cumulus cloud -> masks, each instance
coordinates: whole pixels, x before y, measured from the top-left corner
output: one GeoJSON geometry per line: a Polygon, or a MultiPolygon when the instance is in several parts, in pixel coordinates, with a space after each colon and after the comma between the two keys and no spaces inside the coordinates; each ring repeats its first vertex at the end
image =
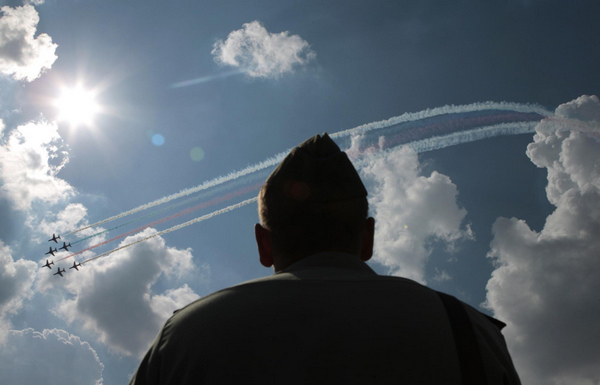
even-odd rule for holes
{"type": "MultiPolygon", "coordinates": [[[[99,340],[115,351],[125,355],[133,355],[140,356],[144,354],[162,325],[174,310],[185,305],[199,297],[187,285],[161,293],[153,293],[152,289],[162,275],[167,277],[178,278],[195,270],[190,249],[183,250],[167,247],[162,237],[155,237],[149,240],[83,266],[79,272],[69,273],[67,289],[75,298],[61,302],[56,310],[57,314],[70,322],[82,322],[84,328],[97,335],[99,340]]],[[[127,244],[156,233],[154,229],[147,230],[125,239],[122,244],[127,244]]]]}
{"type": "Polygon", "coordinates": [[[34,294],[31,288],[37,269],[37,263],[21,259],[14,261],[11,249],[0,240],[0,343],[6,338],[10,324],[7,318],[12,314],[16,314],[23,306],[23,302],[34,294]]]}
{"type": "Polygon", "coordinates": [[[0,17],[0,72],[13,77],[14,79],[32,81],[39,77],[45,70],[49,69],[57,58],[55,52],[57,45],[53,43],[51,37],[44,33],[35,37],[39,16],[33,5],[26,4],[20,7],[13,8],[6,6],[0,8],[4,16],[0,17]]]}
{"type": "Polygon", "coordinates": [[[104,367],[95,351],[90,344],[63,330],[55,329],[38,332],[30,328],[23,330],[11,330],[5,343],[0,345],[0,384],[47,384],[52,383],[64,385],[99,385],[103,384],[102,373],[104,367]]]}
{"type": "Polygon", "coordinates": [[[68,161],[68,154],[61,150],[61,139],[58,133],[56,124],[43,122],[37,123],[31,122],[18,128],[0,138],[0,178],[2,182],[0,189],[0,195],[9,200],[17,210],[28,210],[35,198],[47,203],[56,203],[74,194],[74,189],[65,181],[56,177],[57,174],[68,161]]]}
{"type": "Polygon", "coordinates": [[[525,384],[600,384],[600,345],[593,342],[600,340],[600,303],[597,296],[600,291],[600,158],[600,144],[594,137],[578,130],[576,122],[572,122],[574,130],[569,130],[569,119],[588,120],[588,128],[595,127],[596,133],[600,133],[600,104],[596,96],[584,96],[556,108],[556,114],[561,120],[546,119],[537,126],[534,141],[528,146],[527,153],[533,163],[548,170],[547,197],[557,207],[547,219],[542,230],[535,233],[524,220],[499,218],[493,226],[493,239],[489,256],[495,260],[496,268],[487,286],[487,305],[497,317],[509,324],[504,332],[516,366],[525,384]]]}
{"type": "Polygon", "coordinates": [[[570,102],[561,105],[557,107],[555,114],[569,119],[576,119],[584,121],[591,121],[600,122],[600,107],[599,109],[600,101],[596,95],[587,96],[589,95],[584,95],[570,102]]]}
{"type": "Polygon", "coordinates": [[[286,31],[277,34],[268,32],[264,26],[258,21],[244,24],[242,29],[231,32],[225,41],[220,40],[215,43],[212,52],[215,61],[219,64],[233,66],[253,77],[276,78],[287,72],[292,72],[295,66],[305,65],[317,55],[311,50],[309,44],[297,35],[291,35],[286,31]]]}
{"type": "Polygon", "coordinates": [[[87,208],[80,203],[72,203],[67,205],[64,209],[57,213],[53,221],[48,218],[46,218],[40,225],[41,230],[48,234],[56,232],[61,233],[74,230],[79,227],[85,226],[88,224],[86,219],[87,213],[87,208]]]}
{"type": "MultiPolygon", "coordinates": [[[[425,283],[425,267],[428,257],[432,253],[428,243],[435,240],[444,243],[451,249],[458,240],[472,238],[470,227],[461,228],[461,224],[467,213],[466,209],[458,207],[456,199],[458,194],[457,188],[447,176],[434,172],[428,177],[420,175],[420,167],[417,155],[412,149],[405,147],[388,154],[385,158],[377,158],[361,170],[366,179],[375,185],[369,189],[370,203],[376,222],[374,261],[389,267],[392,273],[425,283]]],[[[446,272],[435,279],[448,280],[452,278],[446,272]]]]}
{"type": "MultiPolygon", "coordinates": [[[[79,228],[90,225],[87,219],[87,209],[82,203],[69,203],[63,210],[56,212],[47,212],[43,213],[43,218],[38,218],[37,213],[30,213],[27,219],[27,225],[31,228],[37,231],[45,237],[54,233],[58,235],[70,232],[79,228]]],[[[87,237],[93,234],[99,234],[106,230],[101,227],[93,227],[77,232],[77,238],[87,237]]],[[[100,243],[106,239],[106,234],[101,234],[94,237],[91,242],[96,243],[100,243]]],[[[37,240],[44,243],[48,238],[41,238],[37,240]]]]}

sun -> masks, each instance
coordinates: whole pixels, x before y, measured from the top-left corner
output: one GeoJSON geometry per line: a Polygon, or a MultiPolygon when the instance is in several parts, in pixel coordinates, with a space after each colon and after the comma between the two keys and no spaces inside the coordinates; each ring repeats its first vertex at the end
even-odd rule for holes
{"type": "Polygon", "coordinates": [[[100,111],[100,107],[95,99],[95,92],[86,89],[79,85],[72,88],[63,88],[59,97],[55,100],[54,104],[58,111],[57,121],[65,121],[73,127],[84,125],[91,125],[96,114],[100,111]]]}

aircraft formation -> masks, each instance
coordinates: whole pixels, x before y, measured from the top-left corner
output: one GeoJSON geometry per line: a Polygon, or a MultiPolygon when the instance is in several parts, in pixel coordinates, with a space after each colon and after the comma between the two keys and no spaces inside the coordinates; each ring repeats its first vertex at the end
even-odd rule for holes
{"type": "MultiPolygon", "coordinates": [[[[63,241],[63,246],[58,248],[57,250],[56,246],[53,250],[50,245],[49,251],[44,254],[49,255],[55,256],[55,254],[58,250],[62,250],[69,251],[69,248],[72,247],[71,244],[63,241]]],[[[58,275],[63,278],[63,273],[65,273],[67,269],[57,267],[57,272],[52,275],[58,275]]],[[[54,265],[54,261],[50,261],[46,258],[46,264],[42,265],[42,268],[46,267],[52,271],[51,265],[54,265]]],[[[53,241],[58,244],[58,239],[61,239],[60,235],[58,236],[54,234],[48,241],[51,242],[53,241]]],[[[69,267],[69,269],[74,269],[78,271],[80,266],[81,268],[81,263],[73,262],[73,266],[69,267]]]]}

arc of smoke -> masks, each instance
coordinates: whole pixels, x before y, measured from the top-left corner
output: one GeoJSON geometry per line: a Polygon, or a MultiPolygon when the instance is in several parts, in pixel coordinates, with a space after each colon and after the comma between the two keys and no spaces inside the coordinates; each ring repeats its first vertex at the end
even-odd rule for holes
{"type": "Polygon", "coordinates": [[[206,189],[217,186],[224,183],[272,166],[274,166],[282,161],[289,151],[288,150],[257,164],[250,166],[245,169],[222,176],[203,183],[195,187],[182,190],[178,193],[172,194],[133,209],[86,226],[66,234],[65,236],[71,235],[90,228],[104,224],[109,222],[159,205],[206,189]]]}
{"type": "Polygon", "coordinates": [[[205,220],[212,218],[216,216],[236,209],[246,205],[257,201],[257,197],[254,197],[233,205],[227,207],[202,216],[181,224],[162,231],[147,237],[141,239],[126,245],[121,246],[110,251],[106,252],[82,262],[83,265],[94,260],[108,255],[120,250],[133,246],[137,244],[148,240],[157,236],[161,236],[180,229],[205,220]]]}
{"type": "MultiPolygon", "coordinates": [[[[401,144],[412,148],[415,152],[420,153],[484,139],[504,135],[516,135],[536,132],[535,128],[539,122],[522,122],[502,123],[478,128],[462,132],[457,132],[447,135],[424,139],[401,144]]],[[[391,146],[383,149],[376,146],[373,146],[364,150],[357,156],[351,158],[355,167],[359,169],[364,167],[375,159],[383,158],[395,150],[397,146],[391,146]]],[[[382,143],[385,144],[385,138],[382,143]]]]}
{"type": "Polygon", "coordinates": [[[524,113],[536,113],[546,117],[553,116],[553,113],[537,105],[524,104],[505,102],[484,102],[458,106],[452,105],[448,105],[431,109],[427,109],[416,113],[408,113],[385,120],[370,123],[353,128],[341,131],[330,135],[333,139],[354,135],[358,135],[366,132],[399,124],[423,119],[441,115],[472,112],[487,110],[499,110],[514,111],[524,113]]]}
{"type": "MultiPolygon", "coordinates": [[[[73,245],[109,232],[139,221],[141,220],[187,204],[204,198],[208,198],[227,189],[244,184],[249,182],[237,178],[230,186],[218,186],[201,194],[161,209],[136,218],[113,227],[95,233],[80,239],[71,242],[73,245]]],[[[256,179],[261,175],[256,173],[252,179],[256,179]]],[[[256,189],[261,186],[253,186],[251,191],[256,189]]]]}
{"type": "MultiPolygon", "coordinates": [[[[545,110],[542,106],[503,102],[485,102],[459,106],[451,105],[430,109],[415,113],[408,113],[382,121],[366,124],[329,135],[334,139],[363,134],[375,130],[389,127],[409,122],[441,115],[490,110],[499,110],[538,114],[542,117],[553,116],[552,112],[545,110]]],[[[274,166],[281,162],[291,149],[289,149],[264,161],[235,172],[205,182],[195,187],[182,190],[178,193],[172,194],[130,210],[78,229],[64,235],[66,236],[79,232],[150,208],[224,183],[269,167],[274,166]]]]}
{"type": "MultiPolygon", "coordinates": [[[[533,132],[540,119],[552,113],[542,110],[544,115],[526,110],[522,112],[530,116],[521,116],[510,113],[505,103],[501,103],[496,106],[508,113],[504,115],[470,116],[448,121],[428,122],[422,126],[418,127],[419,131],[410,132],[406,139],[406,127],[401,125],[401,123],[424,119],[437,116],[446,110],[442,108],[432,112],[412,114],[403,121],[396,120],[392,123],[378,128],[386,128],[384,140],[379,142],[379,147],[374,155],[364,157],[360,162],[356,163],[357,168],[363,167],[366,163],[376,157],[384,156],[399,145],[410,145],[417,153],[501,135],[520,134],[533,132]],[[476,125],[502,120],[508,118],[516,121],[482,126],[476,125]],[[416,135],[423,135],[423,131],[433,136],[420,140],[411,140],[416,135]],[[450,134],[436,136],[436,132],[452,130],[450,134]],[[465,124],[469,127],[460,132],[460,127],[465,124]],[[390,142],[387,146],[383,146],[386,141],[390,142]]],[[[210,218],[221,213],[230,211],[255,201],[256,197],[200,217],[124,246],[117,248],[85,261],[85,263],[90,261],[144,241],[156,236],[162,235],[210,218]]],[[[255,165],[212,181],[225,180],[215,185],[231,181],[235,184],[241,183],[236,179],[254,173],[277,164],[290,151],[286,151],[274,157],[255,165]]],[[[375,136],[377,132],[372,133],[362,126],[355,129],[345,131],[344,135],[375,136]]],[[[157,222],[148,225],[117,237],[92,247],[97,247],[113,240],[121,238],[151,226],[157,222]]],[[[224,186],[216,187],[212,192],[219,191],[228,188],[224,186]]],[[[62,259],[64,259],[91,249],[89,248],[62,259]]],[[[229,199],[230,193],[224,197],[215,199],[229,199]]],[[[369,155],[369,150],[358,156],[369,155]]],[[[182,215],[177,214],[166,219],[169,219],[182,215]]],[[[200,186],[206,186],[207,182],[200,186]]],[[[190,212],[188,208],[185,213],[190,212]]],[[[165,219],[158,221],[162,223],[165,219]]]]}
{"type": "Polygon", "coordinates": [[[192,207],[175,214],[165,217],[145,225],[129,231],[97,244],[91,246],[87,248],[74,253],[57,260],[57,262],[83,253],[83,252],[91,250],[117,240],[144,230],[147,228],[163,223],[169,220],[174,219],[198,210],[204,208],[223,202],[248,192],[258,189],[262,184],[258,185],[253,185],[243,189],[233,192],[221,197],[214,198],[214,199],[192,207]]]}

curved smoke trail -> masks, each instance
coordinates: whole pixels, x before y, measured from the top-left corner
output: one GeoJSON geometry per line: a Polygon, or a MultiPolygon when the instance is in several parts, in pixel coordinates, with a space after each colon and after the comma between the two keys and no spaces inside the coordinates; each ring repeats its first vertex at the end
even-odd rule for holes
{"type": "MultiPolygon", "coordinates": [[[[511,135],[534,132],[535,127],[539,121],[553,115],[540,107],[507,103],[480,103],[466,106],[448,106],[400,116],[385,121],[377,122],[329,135],[343,148],[347,150],[356,167],[361,168],[375,157],[382,157],[400,145],[408,145],[418,153],[502,135],[511,135]]],[[[258,189],[264,180],[269,169],[277,165],[290,152],[288,150],[257,164],[212,180],[195,187],[165,197],[75,231],[70,234],[129,215],[172,200],[204,190],[203,194],[176,204],[126,223],[127,224],[192,201],[218,194],[224,191],[231,191],[232,187],[252,182],[259,183],[238,191],[247,192],[258,189]]],[[[210,205],[232,199],[242,193],[233,192],[138,228],[63,258],[60,260],[71,257],[158,224],[210,205]]],[[[101,254],[85,261],[85,263],[160,235],[166,234],[256,201],[256,197],[244,201],[173,227],[150,236],[101,254]]],[[[126,224],[122,224],[106,231],[122,227],[126,224]]]]}
{"type": "Polygon", "coordinates": [[[98,255],[82,262],[84,264],[99,258],[106,256],[115,252],[132,246],[137,244],[148,240],[157,236],[161,236],[166,234],[180,229],[205,220],[212,218],[216,216],[236,209],[246,205],[257,201],[257,197],[254,197],[233,205],[227,207],[202,216],[181,224],[159,232],[136,241],[119,247],[104,253],[98,255]]]}
{"type": "MultiPolygon", "coordinates": [[[[390,147],[405,144],[412,146],[417,152],[422,152],[500,135],[532,132],[536,122],[553,114],[540,106],[501,102],[486,102],[460,106],[452,105],[425,110],[417,113],[408,113],[382,121],[370,123],[346,130],[331,134],[332,138],[337,140],[342,148],[348,148],[351,138],[355,136],[370,137],[396,137],[396,139],[386,141],[390,147]],[[450,118],[448,122],[455,121],[465,123],[469,119],[464,117],[469,114],[474,114],[471,121],[481,124],[477,127],[467,127],[456,124],[444,125],[439,122],[435,123],[436,119],[450,118]],[[419,128],[428,120],[434,120],[425,130],[419,128]],[[484,127],[480,126],[486,119],[491,123],[484,127]],[[438,127],[446,127],[450,133],[444,131],[438,127]],[[464,115],[458,119],[452,117],[460,114],[464,115]],[[510,121],[499,122],[504,118],[510,121]],[[483,112],[483,116],[476,115],[483,112]]],[[[188,195],[215,187],[275,166],[289,153],[289,149],[259,163],[238,171],[205,182],[197,186],[164,197],[65,234],[66,236],[125,217],[188,195]]]]}
{"type": "MultiPolygon", "coordinates": [[[[92,234],[71,242],[72,246],[76,244],[101,235],[134,223],[138,222],[142,220],[193,202],[203,199],[210,198],[225,191],[229,191],[236,187],[248,184],[248,181],[239,178],[229,183],[217,186],[196,196],[168,206],[159,210],[157,210],[115,226],[92,234]]],[[[252,174],[256,176],[251,179],[258,181],[266,179],[266,173],[259,173],[252,174]]],[[[257,190],[261,185],[253,186],[248,192],[257,190]]]]}
{"type": "Polygon", "coordinates": [[[85,252],[107,244],[114,241],[142,231],[147,228],[152,227],[170,220],[175,219],[203,208],[209,207],[215,204],[224,202],[238,196],[245,194],[245,193],[259,189],[261,185],[255,185],[233,192],[221,197],[214,198],[214,199],[189,208],[177,213],[160,219],[124,233],[107,240],[94,245],[59,259],[56,261],[58,262],[71,257],[81,254],[85,252]]]}

